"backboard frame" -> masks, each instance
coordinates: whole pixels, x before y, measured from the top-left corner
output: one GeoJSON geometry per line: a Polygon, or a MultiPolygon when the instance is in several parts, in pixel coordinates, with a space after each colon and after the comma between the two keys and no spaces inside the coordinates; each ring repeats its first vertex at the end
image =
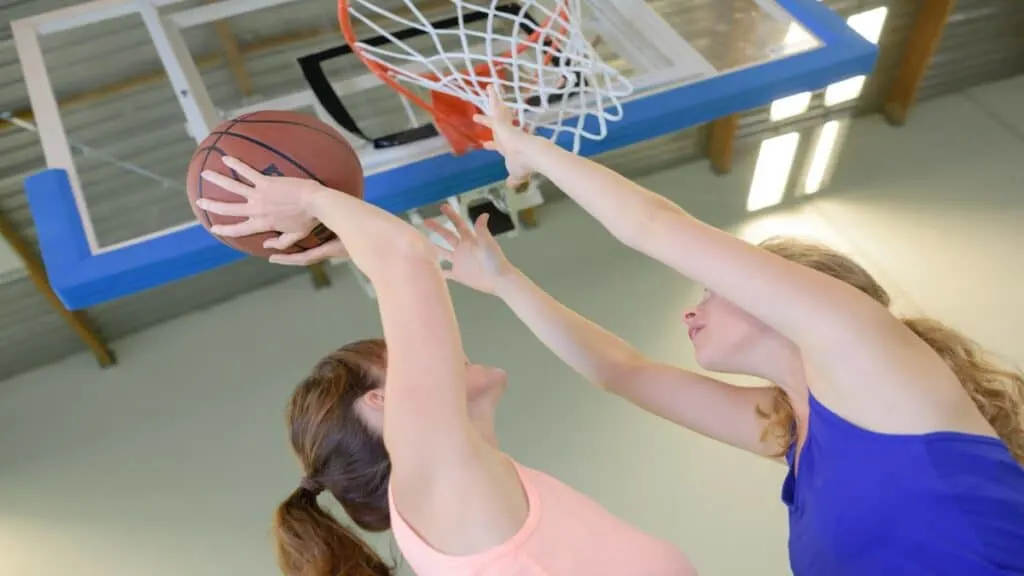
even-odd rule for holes
{"type": "MultiPolygon", "coordinates": [[[[36,227],[39,244],[52,287],[68,310],[82,309],[200,273],[240,260],[246,256],[220,243],[195,222],[113,246],[97,246],[39,43],[40,36],[134,13],[141,14],[181,102],[190,133],[198,142],[220,121],[179,32],[181,28],[288,2],[293,0],[224,0],[162,16],[158,9],[183,0],[96,0],[12,22],[14,39],[23,70],[32,70],[25,78],[48,168],[25,179],[25,190],[36,227]]],[[[822,43],[820,47],[680,86],[667,86],[642,98],[623,101],[624,118],[612,125],[604,140],[583,142],[580,155],[594,156],[766,104],[790,94],[821,89],[834,82],[873,71],[878,48],[847,26],[846,22],[817,0],[775,0],[776,4],[822,43]]],[[[501,181],[505,177],[503,160],[493,152],[477,151],[457,157],[448,152],[444,141],[428,140],[393,149],[367,167],[366,199],[397,214],[501,181]]]]}

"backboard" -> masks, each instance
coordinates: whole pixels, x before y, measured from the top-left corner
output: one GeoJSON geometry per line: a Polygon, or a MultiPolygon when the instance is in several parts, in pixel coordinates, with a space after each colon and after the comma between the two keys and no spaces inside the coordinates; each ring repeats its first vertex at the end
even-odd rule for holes
{"type": "MultiPolygon", "coordinates": [[[[323,3],[300,0],[221,0],[210,3],[182,0],[96,0],[12,23],[12,27],[48,169],[26,179],[25,186],[51,284],[69,310],[88,307],[212,269],[245,257],[215,240],[187,216],[136,237],[103,244],[90,215],[89,193],[82,186],[41,41],[129,15],[141,21],[169,83],[168,93],[178,104],[183,137],[197,143],[222,119],[258,109],[305,110],[336,126],[357,146],[367,176],[366,200],[400,213],[492,185],[505,177],[502,159],[483,150],[455,156],[422,111],[410,105],[366,70],[337,35],[322,37],[317,45],[300,44],[276,63],[291,61],[290,68],[246,100],[214,87],[213,71],[204,71],[194,31],[218,21],[261,35],[306,11],[324,10],[323,3]]],[[[587,156],[603,153],[766,104],[793,93],[817,90],[843,79],[870,73],[877,49],[816,0],[583,0],[586,34],[604,60],[626,77],[634,90],[621,101],[622,118],[608,125],[606,137],[582,142],[578,153],[587,156]]],[[[452,17],[449,0],[427,0],[415,3],[433,23],[452,17]]],[[[416,41],[414,28],[387,29],[380,43],[391,34],[416,41]]],[[[327,6],[322,19],[333,27],[334,13],[327,6]]],[[[184,174],[157,174],[174,181],[184,174]]],[[[167,152],[180,155],[183,144],[167,152]]]]}

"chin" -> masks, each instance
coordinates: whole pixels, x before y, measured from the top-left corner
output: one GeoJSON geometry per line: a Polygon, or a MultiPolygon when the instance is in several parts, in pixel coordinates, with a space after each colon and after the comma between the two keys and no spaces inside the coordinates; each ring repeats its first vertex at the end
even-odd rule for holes
{"type": "Polygon", "coordinates": [[[702,369],[714,372],[725,373],[731,373],[730,365],[722,356],[719,352],[707,346],[694,346],[694,355],[696,362],[702,369]]]}

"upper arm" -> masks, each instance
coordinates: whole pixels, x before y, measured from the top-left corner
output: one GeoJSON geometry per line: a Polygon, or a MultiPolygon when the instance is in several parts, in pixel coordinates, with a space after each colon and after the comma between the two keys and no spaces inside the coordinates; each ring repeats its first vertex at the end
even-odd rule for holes
{"type": "Polygon", "coordinates": [[[733,385],[670,365],[642,360],[633,363],[619,373],[614,382],[608,385],[609,390],[641,408],[705,436],[759,455],[768,456],[777,453],[778,447],[761,439],[766,421],[757,415],[758,406],[766,410],[770,408],[776,390],[770,387],[743,387],[733,385]]]}
{"type": "Polygon", "coordinates": [[[387,348],[384,438],[391,460],[391,490],[404,519],[432,546],[449,554],[476,550],[498,543],[519,526],[527,508],[516,471],[507,458],[485,442],[469,420],[466,386],[466,360],[449,292],[432,252],[396,263],[391,275],[378,280],[375,285],[387,348]]]}
{"type": "Polygon", "coordinates": [[[467,407],[465,357],[450,295],[437,263],[425,252],[420,254],[413,244],[407,257],[390,268],[386,277],[378,279],[375,286],[387,351],[385,398],[384,438],[395,468],[426,465],[457,455],[466,449],[470,435],[467,407]]]}

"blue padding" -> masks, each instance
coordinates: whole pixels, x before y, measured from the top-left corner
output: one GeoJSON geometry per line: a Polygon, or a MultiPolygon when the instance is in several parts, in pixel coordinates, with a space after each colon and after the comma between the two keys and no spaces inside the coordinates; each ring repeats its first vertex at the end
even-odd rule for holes
{"type": "MultiPolygon", "coordinates": [[[[612,124],[605,140],[584,142],[580,154],[589,156],[621,148],[732,114],[768,104],[777,98],[803,91],[816,90],[843,79],[872,72],[878,49],[844,24],[844,20],[815,0],[778,0],[780,4],[824,44],[821,48],[656,94],[624,104],[624,120],[612,124]]],[[[195,275],[244,258],[243,254],[220,243],[197,224],[167,235],[97,254],[91,253],[66,172],[51,168],[25,179],[25,189],[38,234],[43,259],[54,290],[68,309],[82,309],[195,275]]],[[[433,203],[505,178],[504,163],[497,154],[479,150],[460,157],[444,154],[367,177],[366,199],[395,213],[433,203]]],[[[568,147],[568,135],[558,141],[568,147]]]]}

